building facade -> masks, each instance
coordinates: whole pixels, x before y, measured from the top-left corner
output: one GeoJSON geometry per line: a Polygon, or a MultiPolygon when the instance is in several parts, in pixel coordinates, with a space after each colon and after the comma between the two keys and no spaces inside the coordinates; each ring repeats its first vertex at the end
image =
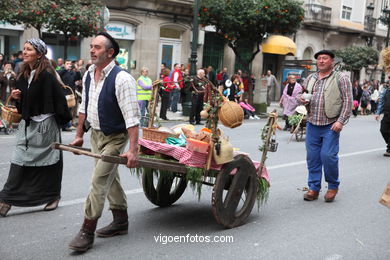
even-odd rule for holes
{"type": "MultiPolygon", "coordinates": [[[[305,18],[299,31],[288,38],[282,38],[276,35],[272,35],[265,40],[262,46],[262,50],[255,58],[252,64],[252,72],[256,78],[256,83],[254,100],[255,104],[265,104],[266,90],[260,76],[270,69],[280,82],[280,87],[276,90],[274,100],[278,100],[287,74],[291,72],[303,77],[311,70],[315,70],[313,54],[322,49],[338,50],[351,45],[370,46],[380,51],[384,47],[388,27],[378,22],[378,18],[382,15],[390,15],[383,12],[390,4],[390,0],[305,0],[303,4],[305,11],[305,18]]],[[[157,78],[160,71],[160,66],[163,62],[170,69],[176,62],[189,67],[190,62],[192,35],[193,8],[194,0],[111,0],[105,2],[109,12],[109,21],[104,28],[120,43],[120,53],[117,58],[121,66],[137,77],[141,67],[148,67],[150,75],[153,79],[157,78]]],[[[204,28],[199,28],[198,55],[197,68],[212,65],[216,71],[226,66],[231,76],[239,67],[232,50],[217,37],[213,27],[208,26],[204,28]]],[[[25,40],[30,37],[36,37],[37,33],[32,29],[25,30],[22,26],[14,26],[3,23],[0,27],[0,52],[11,54],[21,49],[25,40]]],[[[89,50],[90,38],[74,39],[70,46],[70,54],[68,58],[75,59],[82,58],[89,61],[89,50]]],[[[63,57],[61,36],[51,34],[46,32],[43,39],[51,46],[51,58],[63,57]]],[[[360,79],[380,79],[381,65],[361,70],[360,79]]],[[[254,47],[247,44],[248,52],[254,47]]]]}

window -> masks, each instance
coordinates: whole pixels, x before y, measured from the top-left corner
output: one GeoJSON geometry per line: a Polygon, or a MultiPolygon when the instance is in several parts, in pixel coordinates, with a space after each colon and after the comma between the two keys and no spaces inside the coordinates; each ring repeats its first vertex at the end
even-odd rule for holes
{"type": "Polygon", "coordinates": [[[352,8],[344,5],[342,7],[342,19],[348,20],[352,20],[351,19],[352,8]]]}

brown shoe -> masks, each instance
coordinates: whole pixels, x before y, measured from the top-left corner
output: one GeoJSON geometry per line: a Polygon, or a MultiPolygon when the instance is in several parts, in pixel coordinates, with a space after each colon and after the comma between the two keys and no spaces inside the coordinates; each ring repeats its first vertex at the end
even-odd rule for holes
{"type": "Polygon", "coordinates": [[[128,232],[128,217],[127,210],[122,210],[112,209],[113,219],[113,221],[107,226],[97,230],[96,233],[98,237],[111,237],[113,236],[127,234],[128,232]]]}
{"type": "Polygon", "coordinates": [[[390,157],[390,152],[385,152],[383,155],[383,156],[388,157],[390,157]]]}
{"type": "Polygon", "coordinates": [[[304,200],[307,201],[312,201],[318,199],[319,193],[318,191],[310,190],[304,194],[304,200]]]}
{"type": "Polygon", "coordinates": [[[8,212],[11,208],[11,205],[8,204],[3,202],[0,202],[0,216],[5,217],[6,217],[6,216],[8,212]]]}
{"type": "Polygon", "coordinates": [[[53,201],[48,203],[44,208],[44,211],[48,211],[55,210],[58,206],[60,199],[57,199],[53,201]]]}
{"type": "Polygon", "coordinates": [[[334,201],[335,198],[338,191],[338,189],[328,189],[328,190],[325,195],[324,197],[325,201],[326,202],[330,202],[334,201]]]}
{"type": "Polygon", "coordinates": [[[94,240],[94,233],[96,229],[97,222],[97,218],[96,220],[90,220],[85,218],[82,227],[79,232],[74,239],[70,242],[69,247],[71,249],[80,252],[84,252],[91,248],[92,248],[94,240]]]}

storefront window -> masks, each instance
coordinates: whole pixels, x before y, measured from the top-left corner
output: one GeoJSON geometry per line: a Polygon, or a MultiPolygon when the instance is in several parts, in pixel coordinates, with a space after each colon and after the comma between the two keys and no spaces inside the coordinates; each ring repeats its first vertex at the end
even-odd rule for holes
{"type": "Polygon", "coordinates": [[[58,35],[50,33],[44,33],[43,35],[43,39],[46,44],[47,44],[48,50],[47,56],[49,59],[53,59],[55,60],[59,58],[68,59],[73,61],[74,60],[78,60],[80,57],[80,40],[77,38],[72,38],[68,40],[67,55],[67,57],[63,57],[65,56],[64,50],[65,52],[64,44],[65,46],[65,39],[62,35],[58,35]]]}
{"type": "Polygon", "coordinates": [[[119,53],[116,58],[116,60],[119,64],[120,67],[130,72],[131,69],[136,69],[136,61],[131,61],[131,50],[132,44],[135,39],[135,26],[131,24],[126,23],[117,21],[110,21],[105,27],[106,31],[118,42],[120,49],[119,53]]]}
{"type": "Polygon", "coordinates": [[[118,43],[120,48],[119,54],[117,55],[116,60],[121,68],[129,71],[131,67],[130,64],[131,51],[131,47],[132,41],[124,40],[117,40],[118,43]]]}

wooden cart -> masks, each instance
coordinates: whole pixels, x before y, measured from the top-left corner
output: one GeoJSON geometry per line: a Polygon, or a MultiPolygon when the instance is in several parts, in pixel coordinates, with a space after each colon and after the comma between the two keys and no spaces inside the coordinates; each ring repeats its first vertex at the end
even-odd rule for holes
{"type": "MultiPolygon", "coordinates": [[[[223,165],[219,171],[210,171],[200,183],[206,185],[213,186],[212,199],[212,211],[217,222],[227,228],[232,228],[243,224],[251,212],[257,197],[258,185],[258,177],[256,169],[252,161],[245,155],[240,154],[235,157],[233,161],[223,165]]],[[[145,195],[149,201],[158,206],[165,207],[172,205],[181,197],[185,190],[190,179],[186,177],[188,169],[185,165],[169,159],[161,159],[146,157],[141,154],[137,167],[142,179],[142,184],[145,195]]],[[[122,157],[101,155],[92,153],[89,149],[54,143],[53,148],[97,158],[103,161],[113,163],[126,164],[127,159],[122,157]]]]}
{"type": "MultiPolygon", "coordinates": [[[[144,193],[148,200],[159,207],[166,207],[172,205],[183,195],[188,183],[196,183],[198,188],[200,188],[199,184],[213,186],[212,196],[211,201],[213,214],[217,222],[227,228],[232,228],[243,224],[251,212],[257,199],[259,194],[264,194],[264,190],[258,190],[265,185],[258,185],[264,180],[260,178],[262,172],[264,163],[268,149],[264,150],[260,167],[257,171],[253,162],[248,156],[241,154],[234,157],[233,161],[223,164],[219,170],[214,170],[210,169],[211,159],[212,152],[208,153],[206,164],[204,168],[191,168],[167,157],[163,154],[156,154],[152,157],[146,155],[147,149],[141,147],[137,168],[137,172],[141,174],[144,193]],[[195,169],[203,172],[201,178],[196,178],[190,173],[195,169]]],[[[100,159],[106,162],[122,164],[126,164],[127,159],[115,156],[110,156],[95,154],[88,149],[55,143],[54,148],[85,155],[100,159]]],[[[156,87],[153,92],[153,101],[150,107],[151,113],[151,117],[149,121],[149,127],[153,126],[154,115],[156,104],[158,88],[156,87]]],[[[217,131],[217,122],[216,118],[212,118],[212,123],[213,134],[217,131]]],[[[265,144],[268,147],[272,130],[270,126],[265,144]]],[[[273,115],[269,120],[268,124],[272,126],[276,120],[273,115]]],[[[215,143],[211,141],[209,151],[212,151],[215,143]]],[[[266,188],[268,192],[268,182],[266,188]]],[[[215,87],[215,93],[218,93],[215,87]]]]}

